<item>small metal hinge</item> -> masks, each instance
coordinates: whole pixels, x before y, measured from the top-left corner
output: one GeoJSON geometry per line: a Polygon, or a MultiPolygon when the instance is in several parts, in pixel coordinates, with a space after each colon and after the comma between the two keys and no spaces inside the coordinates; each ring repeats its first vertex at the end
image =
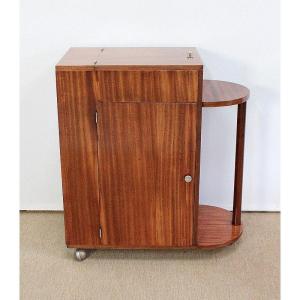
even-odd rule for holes
{"type": "Polygon", "coordinates": [[[102,236],[102,229],[100,225],[99,230],[99,237],[101,240],[102,236]]]}

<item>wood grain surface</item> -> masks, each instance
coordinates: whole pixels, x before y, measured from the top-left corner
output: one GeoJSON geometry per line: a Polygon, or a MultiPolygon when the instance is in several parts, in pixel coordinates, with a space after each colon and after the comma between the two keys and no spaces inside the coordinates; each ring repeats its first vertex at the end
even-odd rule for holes
{"type": "Polygon", "coordinates": [[[198,228],[197,243],[197,247],[207,249],[212,249],[226,246],[231,244],[239,238],[243,231],[242,225],[232,225],[232,213],[224,209],[217,207],[205,205],[200,205],[198,213],[198,228]]]}
{"type": "Polygon", "coordinates": [[[98,71],[94,72],[95,76],[94,83],[94,90],[96,99],[105,102],[165,102],[198,102],[198,71],[169,71],[166,70],[162,71],[123,71],[98,71]]]}
{"type": "MultiPolygon", "coordinates": [[[[231,245],[232,244],[239,239],[243,231],[243,225],[232,225],[232,214],[230,211],[217,207],[206,205],[198,205],[198,222],[197,224],[198,228],[197,232],[196,243],[191,245],[173,245],[172,248],[179,248],[183,249],[196,248],[207,249],[207,250],[219,248],[231,245]]],[[[158,248],[165,249],[171,247],[168,245],[157,245],[159,244],[152,245],[148,244],[148,245],[115,244],[108,244],[94,245],[89,244],[85,245],[72,245],[73,248],[83,247],[88,249],[95,248],[114,249],[112,248],[121,249],[149,249],[158,248]]]]}
{"type": "Polygon", "coordinates": [[[235,83],[216,80],[203,80],[203,84],[202,105],[204,107],[213,107],[226,106],[240,104],[244,102],[248,99],[250,93],[248,88],[241,85],[235,83]]]}
{"type": "Polygon", "coordinates": [[[99,228],[98,183],[97,134],[95,119],[95,107],[92,88],[92,77],[90,72],[69,72],[57,71],[56,75],[59,124],[62,181],[63,187],[64,208],[66,243],[68,246],[75,245],[98,245],[100,241],[98,234],[99,228]]]}
{"type": "Polygon", "coordinates": [[[174,70],[187,69],[202,70],[203,64],[196,48],[192,47],[188,48],[189,47],[76,47],[74,48],[70,48],[56,66],[57,70],[81,70],[104,69],[109,70],[132,69],[152,69],[157,70],[176,69],[174,70]],[[190,52],[191,57],[188,56],[190,52]]]}
{"type": "Polygon", "coordinates": [[[197,104],[103,103],[98,103],[98,131],[99,141],[98,145],[100,182],[100,221],[102,229],[102,245],[107,245],[119,247],[159,247],[170,246],[185,247],[192,246],[193,230],[194,185],[199,182],[185,183],[184,176],[188,174],[194,177],[195,172],[197,108],[197,104]]]}
{"type": "Polygon", "coordinates": [[[195,185],[194,183],[195,191],[193,211],[194,216],[193,231],[194,231],[193,236],[193,245],[196,245],[197,241],[198,216],[198,210],[200,198],[200,172],[201,144],[201,135],[202,113],[202,91],[203,85],[202,87],[203,77],[203,72],[199,70],[198,81],[198,95],[197,110],[198,116],[197,114],[196,136],[196,149],[195,172],[195,185]]]}
{"type": "Polygon", "coordinates": [[[246,108],[247,102],[238,105],[237,114],[237,126],[236,141],[235,168],[234,191],[234,197],[233,214],[232,223],[235,225],[240,225],[241,223],[242,196],[243,178],[243,173],[244,151],[245,136],[246,116],[246,108]]]}
{"type": "Polygon", "coordinates": [[[195,48],[71,48],[56,67],[58,108],[66,238],[67,246],[82,248],[184,248],[195,247],[197,238],[200,156],[200,144],[202,97],[202,63],[195,48]],[[184,175],[190,175],[194,178],[191,183],[185,183],[184,175]]]}

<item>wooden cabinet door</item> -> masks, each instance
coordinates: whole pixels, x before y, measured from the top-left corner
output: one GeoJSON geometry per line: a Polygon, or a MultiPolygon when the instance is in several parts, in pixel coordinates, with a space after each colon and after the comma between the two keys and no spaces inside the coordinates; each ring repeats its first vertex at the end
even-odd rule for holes
{"type": "Polygon", "coordinates": [[[143,248],[176,246],[181,247],[187,247],[192,245],[193,235],[193,223],[195,187],[198,183],[193,180],[189,183],[185,182],[185,175],[195,177],[197,104],[163,103],[128,103],[98,102],[97,106],[98,118],[97,128],[98,140],[99,188],[99,200],[101,235],[101,244],[113,247],[139,247],[143,248]]]}

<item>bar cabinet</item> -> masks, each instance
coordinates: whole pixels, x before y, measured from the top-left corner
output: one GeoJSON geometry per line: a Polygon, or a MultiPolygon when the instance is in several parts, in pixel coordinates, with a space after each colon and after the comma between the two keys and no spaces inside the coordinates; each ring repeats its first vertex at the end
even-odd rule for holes
{"type": "Polygon", "coordinates": [[[88,249],[113,248],[129,249],[172,248],[204,248],[211,249],[229,245],[239,238],[242,232],[241,209],[246,101],[250,93],[246,87],[233,83],[221,81],[203,80],[203,63],[195,48],[71,48],[56,66],[56,76],[60,145],[66,243],[68,248],[76,248],[75,257],[79,260],[85,259],[88,249]],[[233,212],[211,206],[199,204],[200,149],[201,143],[201,112],[208,107],[217,107],[237,104],[237,133],[233,212]]]}

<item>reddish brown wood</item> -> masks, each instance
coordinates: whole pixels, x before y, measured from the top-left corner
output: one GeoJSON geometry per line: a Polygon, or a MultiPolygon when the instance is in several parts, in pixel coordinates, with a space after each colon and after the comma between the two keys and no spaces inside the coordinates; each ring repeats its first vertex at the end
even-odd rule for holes
{"type": "Polygon", "coordinates": [[[228,106],[233,105],[240,104],[248,100],[249,94],[249,89],[241,85],[230,82],[221,81],[217,80],[203,80],[203,86],[202,107],[211,107],[228,106]]]}
{"type": "Polygon", "coordinates": [[[237,116],[237,124],[236,143],[236,147],[235,170],[234,193],[233,218],[231,222],[235,225],[241,225],[241,214],[242,196],[243,174],[244,149],[245,134],[246,114],[246,102],[238,105],[237,116]]]}
{"type": "Polygon", "coordinates": [[[153,71],[127,70],[119,70],[117,71],[96,71],[95,74],[94,86],[95,96],[97,100],[105,102],[187,102],[198,102],[198,84],[199,72],[194,70],[157,70],[153,71]]]}
{"type": "Polygon", "coordinates": [[[244,137],[246,106],[245,102],[249,94],[248,89],[239,85],[217,81],[211,82],[202,89],[202,64],[195,51],[193,61],[184,56],[189,48],[169,49],[123,49],[107,48],[103,49],[72,49],[57,67],[57,87],[66,232],[66,239],[68,247],[89,248],[215,248],[228,245],[238,239],[242,231],[240,223],[244,137]],[[239,104],[236,160],[234,213],[215,207],[198,206],[200,169],[201,117],[202,106],[219,106],[239,104]],[[190,183],[185,183],[184,178],[187,174],[192,175],[194,180],[190,183]],[[98,110],[98,127],[95,121],[95,111],[98,110]],[[99,226],[102,230],[102,238],[99,237],[99,226]]]}
{"type": "Polygon", "coordinates": [[[196,245],[197,240],[198,214],[199,199],[200,191],[200,185],[199,187],[200,179],[200,166],[201,144],[201,133],[202,111],[202,91],[203,73],[199,71],[198,82],[198,97],[197,108],[198,112],[197,121],[196,140],[197,138],[196,145],[196,152],[195,173],[195,186],[194,184],[195,190],[194,203],[193,207],[194,217],[193,228],[194,226],[193,235],[193,245],[196,245]]]}
{"type": "Polygon", "coordinates": [[[187,247],[192,246],[193,224],[194,186],[197,182],[185,183],[184,176],[188,174],[195,177],[196,141],[196,129],[198,110],[197,104],[99,103],[97,107],[98,111],[99,161],[100,187],[100,222],[102,229],[102,245],[106,246],[127,247],[161,247],[168,246],[187,247]]]}
{"type": "MultiPolygon", "coordinates": [[[[173,245],[172,248],[179,248],[183,249],[190,248],[213,249],[224,247],[230,245],[239,239],[243,231],[243,225],[232,225],[232,214],[230,211],[217,207],[205,205],[198,205],[198,213],[197,232],[196,243],[190,246],[186,245],[173,245]]],[[[114,248],[121,249],[130,249],[134,248],[139,249],[148,249],[159,248],[163,249],[170,248],[170,246],[160,245],[135,245],[134,247],[131,245],[105,245],[91,246],[90,244],[84,245],[77,245],[75,244],[70,247],[76,248],[80,247],[87,248],[105,248],[110,249],[114,248]]]]}
{"type": "Polygon", "coordinates": [[[100,241],[98,236],[99,220],[98,191],[97,146],[97,134],[95,121],[95,108],[92,87],[92,78],[91,73],[85,72],[71,72],[57,71],[56,75],[59,124],[62,181],[63,185],[64,211],[66,242],[68,246],[76,244],[79,245],[99,245],[100,241]]]}
{"type": "Polygon", "coordinates": [[[70,48],[69,50],[59,62],[56,66],[57,69],[62,70],[89,70],[98,69],[105,70],[136,69],[140,70],[144,69],[151,70],[165,70],[169,69],[180,70],[186,69],[191,70],[202,70],[203,64],[201,59],[198,54],[196,48],[178,47],[124,47],[106,47],[102,48],[92,47],[86,47],[84,48],[70,48]],[[188,57],[191,52],[191,58],[188,57]]]}
{"type": "Polygon", "coordinates": [[[94,48],[75,51],[71,50],[57,67],[57,89],[60,131],[61,153],[67,245],[71,247],[91,248],[112,247],[190,247],[193,243],[195,216],[195,184],[198,185],[195,165],[197,146],[196,132],[199,128],[197,116],[199,112],[198,99],[198,79],[202,87],[202,69],[197,58],[193,61],[182,56],[186,49],[178,49],[171,53],[170,49],[141,51],[134,65],[123,62],[122,68],[115,64],[111,65],[108,73],[102,66],[90,65],[96,52],[94,48]],[[184,183],[184,177],[187,173],[194,177],[193,183],[184,183]],[[151,103],[123,103],[124,100],[151,101],[151,103]],[[98,100],[98,113],[98,135],[95,120],[96,104],[98,100]],[[100,241],[99,232],[100,225],[102,230],[102,238],[100,241]],[[104,81],[99,82],[99,78],[105,74],[104,81]],[[150,61],[146,55],[154,54],[150,61]],[[153,59],[154,65],[148,64],[153,59]],[[120,67],[119,73],[114,71],[120,67]],[[105,140],[100,138],[106,134],[105,140]],[[168,54],[168,59],[162,60],[168,54]],[[175,64],[179,62],[178,69],[175,64]]]}
{"type": "Polygon", "coordinates": [[[235,170],[234,193],[234,200],[232,222],[235,225],[241,225],[241,213],[242,193],[243,171],[244,145],[245,126],[246,114],[246,102],[249,96],[249,90],[245,87],[234,83],[221,81],[209,80],[203,80],[203,96],[202,103],[203,107],[213,107],[233,105],[238,104],[237,123],[236,149],[235,170]]]}
{"type": "Polygon", "coordinates": [[[213,249],[230,245],[239,238],[242,233],[242,225],[232,225],[232,213],[224,209],[212,206],[204,205],[200,205],[198,213],[198,226],[197,247],[207,249],[213,249]]]}

